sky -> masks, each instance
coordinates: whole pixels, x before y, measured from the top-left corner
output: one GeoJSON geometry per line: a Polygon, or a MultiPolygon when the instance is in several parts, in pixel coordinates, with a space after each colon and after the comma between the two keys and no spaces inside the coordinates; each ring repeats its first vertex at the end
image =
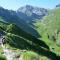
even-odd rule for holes
{"type": "Polygon", "coordinates": [[[41,7],[45,8],[50,9],[54,8],[57,4],[60,4],[60,0],[0,0],[0,6],[6,9],[15,10],[16,10],[22,6],[29,5],[36,6],[37,7],[41,7]]]}

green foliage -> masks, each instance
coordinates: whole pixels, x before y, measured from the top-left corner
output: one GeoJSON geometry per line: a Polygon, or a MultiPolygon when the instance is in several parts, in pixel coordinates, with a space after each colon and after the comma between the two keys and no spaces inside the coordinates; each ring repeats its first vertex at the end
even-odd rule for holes
{"type": "MultiPolygon", "coordinates": [[[[24,31],[20,28],[18,27],[14,24],[11,24],[7,26],[7,31],[6,29],[7,33],[11,33],[12,34],[20,36],[17,38],[21,37],[20,38],[21,41],[22,39],[26,41],[31,42],[29,43],[34,45],[35,44],[37,46],[42,46],[46,48],[48,48],[48,47],[44,42],[40,40],[28,33],[24,31]]],[[[17,36],[14,37],[13,35],[14,38],[15,40],[16,38],[15,37],[17,36]]],[[[19,40],[19,39],[18,39],[18,40],[19,40]]]]}
{"type": "Polygon", "coordinates": [[[44,18],[43,24],[45,24],[46,31],[51,38],[53,38],[53,40],[56,39],[57,36],[60,30],[60,8],[55,8],[57,9],[52,10],[48,16],[44,18]]]}
{"type": "Polygon", "coordinates": [[[50,50],[60,56],[60,46],[59,48],[60,44],[60,8],[55,8],[57,9],[54,9],[50,11],[48,16],[45,16],[41,22],[37,21],[34,25],[35,25],[37,29],[36,29],[38,32],[42,37],[39,39],[41,39],[49,46],[50,50]]]}
{"type": "Polygon", "coordinates": [[[11,25],[8,25],[6,31],[8,32],[12,32],[13,28],[14,28],[13,24],[9,24],[11,25]]]}
{"type": "Polygon", "coordinates": [[[37,53],[30,51],[28,51],[24,53],[24,60],[39,60],[39,55],[37,53]]]}
{"type": "Polygon", "coordinates": [[[7,23],[3,21],[3,20],[0,16],[0,30],[6,30],[7,26],[7,23]]]}
{"type": "Polygon", "coordinates": [[[39,55],[36,53],[32,51],[28,51],[24,53],[23,56],[24,60],[52,60],[50,59],[49,58],[45,56],[39,55]]]}
{"type": "Polygon", "coordinates": [[[1,55],[0,56],[0,60],[7,60],[5,56],[1,55]]]}
{"type": "Polygon", "coordinates": [[[5,53],[3,51],[3,49],[0,45],[0,60],[7,60],[5,56],[1,54],[5,53]]]}

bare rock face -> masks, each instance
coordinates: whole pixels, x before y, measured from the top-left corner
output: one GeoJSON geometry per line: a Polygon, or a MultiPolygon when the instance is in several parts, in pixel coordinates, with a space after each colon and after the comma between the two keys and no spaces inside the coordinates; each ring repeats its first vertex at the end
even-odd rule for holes
{"type": "Polygon", "coordinates": [[[25,5],[27,6],[20,7],[17,11],[18,16],[22,19],[26,21],[28,20],[30,22],[33,20],[37,19],[41,19],[46,15],[48,14],[48,10],[44,8],[34,7],[35,6],[25,5]]]}

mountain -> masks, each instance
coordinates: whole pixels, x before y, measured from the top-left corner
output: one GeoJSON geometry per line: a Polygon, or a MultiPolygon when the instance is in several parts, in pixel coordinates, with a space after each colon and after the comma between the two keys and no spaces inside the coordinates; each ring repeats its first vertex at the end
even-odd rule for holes
{"type": "MultiPolygon", "coordinates": [[[[49,15],[44,17],[42,21],[40,22],[38,21],[34,24],[36,25],[36,29],[41,36],[42,38],[41,39],[49,46],[50,50],[54,52],[55,53],[57,54],[55,55],[60,55],[60,8],[55,8],[49,11],[49,15]]],[[[58,60],[59,60],[59,59],[58,58],[58,60]]]]}
{"type": "Polygon", "coordinates": [[[0,17],[3,18],[3,19],[5,22],[14,23],[19,27],[23,29],[23,30],[36,36],[38,36],[38,33],[33,29],[35,28],[30,27],[26,22],[19,17],[18,16],[16,12],[16,11],[5,9],[1,7],[0,8],[0,17]],[[33,32],[33,33],[32,34],[32,32],[33,32]]]}
{"type": "Polygon", "coordinates": [[[40,20],[42,18],[46,15],[47,15],[47,11],[48,13],[47,9],[35,7],[28,5],[25,6],[20,8],[16,11],[5,9],[1,7],[0,8],[0,17],[4,19],[3,20],[10,23],[14,23],[19,27],[23,29],[25,31],[31,34],[36,37],[40,37],[39,36],[34,27],[33,22],[37,21],[35,20],[40,20]],[[29,23],[28,24],[28,22],[29,22],[29,23]]]}
{"type": "Polygon", "coordinates": [[[44,8],[35,7],[30,5],[25,5],[27,6],[20,7],[17,11],[18,15],[21,19],[25,20],[26,23],[31,23],[35,22],[36,19],[41,19],[46,15],[48,14],[48,10],[44,8]]]}
{"type": "Polygon", "coordinates": [[[11,10],[5,9],[2,7],[0,7],[0,16],[7,22],[15,22],[15,20],[17,20],[16,23],[19,19],[15,11],[11,10]]]}
{"type": "Polygon", "coordinates": [[[56,7],[60,7],[60,4],[59,4],[57,5],[56,6],[56,7]]]}
{"type": "MultiPolygon", "coordinates": [[[[10,51],[15,52],[18,54],[13,53],[15,54],[15,56],[13,55],[14,60],[16,57],[16,59],[20,57],[21,55],[22,54],[26,56],[25,58],[24,58],[23,56],[24,60],[29,60],[31,59],[40,60],[44,59],[42,60],[60,60],[60,8],[57,8],[50,11],[48,16],[45,16],[48,14],[44,15],[45,14],[41,15],[39,12],[41,11],[36,12],[38,8],[34,7],[34,8],[32,6],[28,6],[28,7],[27,11],[28,9],[29,11],[27,14],[25,12],[23,13],[24,12],[19,12],[19,13],[15,11],[5,9],[1,7],[0,8],[0,40],[4,37],[4,42],[3,39],[2,40],[3,47],[1,48],[0,46],[0,59],[2,60],[6,60],[6,59],[8,56],[7,57],[3,54],[6,53],[4,49],[9,49],[6,51],[8,51],[12,50],[10,51]],[[26,22],[28,20],[27,19],[25,20],[21,18],[22,17],[25,15],[21,15],[21,17],[20,16],[19,14],[21,13],[22,13],[26,15],[29,17],[31,16],[30,14],[32,11],[32,15],[33,15],[32,18],[34,16],[34,21],[32,22],[32,20],[30,20],[28,19],[29,23],[30,21],[30,24],[26,22]],[[36,56],[39,57],[35,59],[35,58],[35,56],[31,54],[31,52],[31,51],[37,52],[35,53],[39,54],[36,56]],[[32,25],[31,27],[31,22],[32,24],[33,26],[33,23],[34,22],[35,22],[37,26],[35,26],[35,23],[33,27],[32,25]],[[39,36],[39,38],[36,38],[37,35],[35,35],[36,33],[36,31],[39,36]],[[43,20],[40,21],[41,18],[40,17],[43,16],[43,20]],[[39,16],[39,18],[36,18],[35,15],[38,16],[39,16]],[[30,53],[27,54],[27,51],[29,51],[30,51],[30,53]],[[37,24],[36,22],[35,18],[36,19],[37,19],[37,24]],[[29,57],[28,58],[26,59],[25,59],[27,56],[29,57]],[[34,13],[33,11],[35,10],[36,8],[36,10],[34,13]],[[34,10],[30,11],[32,9],[34,9],[34,10]],[[29,56],[31,56],[30,58],[29,56]]],[[[13,56],[11,54],[11,53],[9,55],[13,56]]],[[[8,55],[8,53],[6,54],[8,55]]]]}

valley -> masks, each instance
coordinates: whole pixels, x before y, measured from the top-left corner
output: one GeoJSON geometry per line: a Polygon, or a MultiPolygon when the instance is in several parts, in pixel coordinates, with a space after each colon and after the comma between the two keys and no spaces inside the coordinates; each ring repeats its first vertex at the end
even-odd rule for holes
{"type": "Polygon", "coordinates": [[[21,7],[16,11],[5,9],[1,7],[0,8],[0,60],[60,60],[60,5],[58,5],[53,9],[49,10],[44,8],[35,7],[33,6],[27,5],[22,7],[21,7]]]}

